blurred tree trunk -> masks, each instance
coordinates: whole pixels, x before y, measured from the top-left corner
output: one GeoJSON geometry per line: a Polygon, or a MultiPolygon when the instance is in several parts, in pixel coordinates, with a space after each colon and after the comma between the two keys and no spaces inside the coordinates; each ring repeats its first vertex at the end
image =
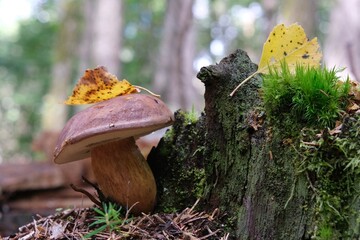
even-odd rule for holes
{"type": "Polygon", "coordinates": [[[264,27],[265,29],[265,34],[266,36],[270,33],[272,29],[277,23],[277,12],[278,8],[279,0],[262,0],[262,4],[266,21],[265,22],[266,26],[264,27]]]}
{"type": "Polygon", "coordinates": [[[327,38],[325,39],[324,56],[324,60],[328,68],[335,66],[341,68],[345,67],[346,69],[341,73],[344,78],[349,74],[358,81],[360,81],[360,71],[359,67],[360,63],[360,46],[359,42],[360,38],[360,15],[358,14],[360,10],[360,0],[349,0],[345,1],[337,1],[337,4],[332,9],[330,21],[327,38]]]}
{"type": "Polygon", "coordinates": [[[306,0],[302,1],[296,0],[282,0],[280,7],[280,21],[287,25],[291,24],[295,22],[299,23],[304,29],[306,33],[309,37],[315,36],[317,30],[316,26],[318,25],[317,22],[316,12],[317,12],[317,0],[306,0]]]}
{"type": "Polygon", "coordinates": [[[67,107],[60,102],[66,99],[68,92],[68,88],[71,83],[73,66],[75,60],[74,55],[77,51],[79,39],[79,12],[81,12],[82,2],[78,1],[67,0],[60,2],[60,22],[61,24],[59,29],[57,41],[55,44],[55,60],[52,71],[52,80],[49,92],[45,97],[44,104],[42,128],[44,130],[51,130],[58,131],[62,129],[67,119],[67,107]]]}
{"type": "Polygon", "coordinates": [[[100,65],[104,66],[113,74],[119,76],[120,72],[120,60],[119,56],[121,48],[122,38],[122,16],[123,4],[122,0],[96,0],[92,3],[85,3],[88,4],[93,4],[92,11],[86,13],[86,19],[92,20],[91,25],[93,29],[92,44],[91,51],[92,49],[92,64],[94,67],[100,65]]]}
{"type": "Polygon", "coordinates": [[[44,97],[42,112],[41,132],[40,133],[33,142],[32,148],[36,151],[41,151],[45,153],[47,160],[51,158],[54,145],[56,141],[58,132],[62,129],[67,119],[67,111],[68,107],[61,103],[67,98],[68,90],[72,77],[72,72],[75,61],[74,55],[77,51],[79,39],[79,23],[80,19],[79,12],[81,13],[82,1],[76,1],[68,0],[59,2],[60,27],[59,27],[57,40],[54,47],[55,56],[54,63],[52,70],[52,80],[50,88],[48,92],[44,97]]]}
{"type": "MultiPolygon", "coordinates": [[[[89,68],[94,68],[98,66],[105,66],[109,72],[119,77],[120,79],[121,69],[121,65],[119,56],[122,44],[123,10],[123,0],[90,0],[84,2],[83,13],[84,17],[81,40],[79,46],[79,56],[78,79],[83,75],[85,70],[89,68]]],[[[85,107],[81,105],[75,107],[77,112],[85,107]]]]}
{"type": "Polygon", "coordinates": [[[193,69],[193,62],[195,50],[195,34],[193,20],[192,7],[195,0],[184,0],[180,1],[172,0],[167,0],[167,7],[163,30],[163,34],[159,49],[159,57],[156,58],[157,64],[154,79],[154,88],[155,92],[160,93],[167,103],[174,109],[181,107],[182,108],[188,109],[198,101],[200,97],[192,82],[195,78],[195,73],[193,69]]]}

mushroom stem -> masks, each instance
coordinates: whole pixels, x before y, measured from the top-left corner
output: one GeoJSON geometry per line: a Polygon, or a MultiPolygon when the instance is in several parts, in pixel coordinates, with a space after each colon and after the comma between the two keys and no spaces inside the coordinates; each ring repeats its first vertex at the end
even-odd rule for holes
{"type": "Polygon", "coordinates": [[[129,209],[133,206],[131,210],[132,214],[148,213],[152,211],[156,201],[156,185],[154,177],[150,168],[147,162],[139,150],[133,137],[107,143],[93,148],[91,151],[92,166],[95,177],[101,190],[106,197],[129,209]]]}

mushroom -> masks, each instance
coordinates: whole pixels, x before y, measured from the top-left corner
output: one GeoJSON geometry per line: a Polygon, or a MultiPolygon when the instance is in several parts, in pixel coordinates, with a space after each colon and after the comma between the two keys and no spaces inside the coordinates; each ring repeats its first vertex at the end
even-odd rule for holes
{"type": "Polygon", "coordinates": [[[156,200],[156,185],[154,177],[150,168],[147,162],[139,150],[135,143],[136,138],[150,133],[154,131],[171,125],[174,121],[173,114],[161,100],[153,96],[138,94],[128,94],[98,103],[74,115],[66,124],[59,136],[54,153],[54,163],[61,164],[86,158],[91,156],[92,169],[98,184],[104,196],[119,204],[128,208],[132,206],[131,211],[134,214],[147,213],[153,210],[156,200]]]}

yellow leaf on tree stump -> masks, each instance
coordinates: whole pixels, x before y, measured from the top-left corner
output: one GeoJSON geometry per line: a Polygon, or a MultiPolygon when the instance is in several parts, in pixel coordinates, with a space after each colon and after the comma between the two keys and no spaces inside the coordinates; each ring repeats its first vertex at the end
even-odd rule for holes
{"type": "Polygon", "coordinates": [[[84,104],[89,104],[104,101],[112,98],[118,96],[126,94],[134,93],[138,92],[136,87],[132,85],[126,80],[119,81],[116,76],[111,74],[107,71],[105,67],[101,66],[94,69],[87,69],[82,77],[78,82],[74,89],[72,95],[64,103],[69,105],[84,104]]]}
{"type": "Polygon", "coordinates": [[[269,67],[278,68],[280,67],[281,62],[285,61],[288,65],[290,70],[294,70],[296,65],[305,65],[313,67],[319,67],[322,56],[319,45],[316,37],[309,41],[302,27],[295,23],[286,28],[283,23],[274,27],[265,43],[264,44],[261,58],[258,66],[258,70],[252,74],[237,86],[230,95],[231,97],[237,90],[237,89],[247,82],[255,75],[259,73],[265,74],[269,72],[269,67]]]}
{"type": "Polygon", "coordinates": [[[268,73],[270,67],[280,67],[280,63],[285,60],[290,70],[294,70],[296,65],[305,65],[319,67],[322,56],[319,45],[316,37],[309,41],[302,27],[296,23],[286,27],[282,24],[278,25],[273,29],[264,45],[262,54],[258,69],[257,71],[261,73],[268,73]]]}

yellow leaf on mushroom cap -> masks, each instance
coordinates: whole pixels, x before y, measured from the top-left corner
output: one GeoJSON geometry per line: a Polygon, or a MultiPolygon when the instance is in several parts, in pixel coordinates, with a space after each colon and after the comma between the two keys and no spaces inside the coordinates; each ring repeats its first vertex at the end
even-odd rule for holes
{"type": "Polygon", "coordinates": [[[69,105],[84,104],[89,104],[103,101],[122,95],[127,94],[134,93],[138,92],[137,89],[126,80],[119,81],[116,76],[111,74],[107,71],[105,67],[101,66],[94,69],[87,69],[84,74],[78,82],[75,87],[72,94],[64,103],[69,105]]]}
{"type": "Polygon", "coordinates": [[[291,70],[295,68],[296,65],[305,65],[319,67],[322,56],[319,45],[316,37],[309,41],[302,27],[296,23],[286,27],[282,24],[278,25],[273,29],[263,47],[263,50],[259,66],[258,72],[263,73],[268,73],[269,67],[280,67],[280,63],[285,60],[291,70]]]}

